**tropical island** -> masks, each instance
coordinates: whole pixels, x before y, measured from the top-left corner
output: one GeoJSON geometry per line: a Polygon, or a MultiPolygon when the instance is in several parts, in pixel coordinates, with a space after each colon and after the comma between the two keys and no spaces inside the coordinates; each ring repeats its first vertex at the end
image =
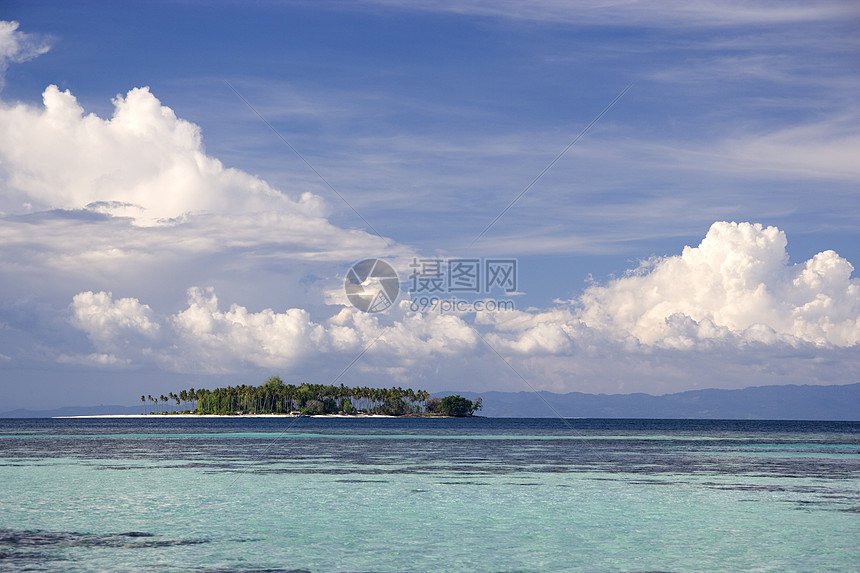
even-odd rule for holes
{"type": "Polygon", "coordinates": [[[144,395],[140,397],[147,414],[164,415],[170,414],[203,415],[343,415],[355,416],[370,415],[395,416],[451,416],[460,417],[471,416],[483,406],[480,397],[473,401],[457,395],[434,397],[424,390],[403,389],[399,387],[387,388],[353,387],[304,383],[298,386],[286,384],[277,376],[272,376],[259,386],[247,385],[232,386],[212,389],[189,389],[158,396],[144,395]]]}

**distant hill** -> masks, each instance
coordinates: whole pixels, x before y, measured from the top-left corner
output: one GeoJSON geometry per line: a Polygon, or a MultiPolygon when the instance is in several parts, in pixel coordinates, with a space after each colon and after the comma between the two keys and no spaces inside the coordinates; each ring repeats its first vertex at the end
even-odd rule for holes
{"type": "Polygon", "coordinates": [[[604,418],[703,419],[751,419],[860,421],[860,383],[834,386],[792,385],[751,387],[738,390],[704,389],[657,396],[642,393],[630,394],[589,394],[577,392],[562,394],[541,391],[539,396],[534,392],[442,392],[433,395],[440,396],[455,393],[472,400],[480,396],[484,404],[478,415],[490,417],[554,417],[558,414],[565,417],[604,418]]]}
{"type": "MultiPolygon", "coordinates": [[[[471,400],[482,396],[483,407],[479,415],[490,417],[554,417],[558,414],[565,417],[602,418],[705,419],[835,420],[860,421],[860,383],[834,386],[794,385],[752,387],[739,390],[704,389],[657,396],[642,393],[630,394],[589,394],[576,392],[563,394],[547,392],[504,392],[492,391],[483,393],[452,391],[435,393],[434,396],[458,394],[471,400]]],[[[16,410],[0,413],[0,418],[40,418],[60,416],[118,414],[142,414],[142,406],[101,405],[92,406],[67,407],[51,410],[16,410]]]]}

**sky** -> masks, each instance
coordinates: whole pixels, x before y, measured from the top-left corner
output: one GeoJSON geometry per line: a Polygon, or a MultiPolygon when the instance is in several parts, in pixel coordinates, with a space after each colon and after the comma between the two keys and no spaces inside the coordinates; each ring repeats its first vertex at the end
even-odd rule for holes
{"type": "Polygon", "coordinates": [[[505,1],[208,2],[184,1],[65,3],[4,0],[0,16],[0,410],[98,404],[135,404],[142,394],[261,382],[276,374],[286,382],[420,388],[430,391],[530,391],[661,394],[696,389],[782,384],[846,384],[860,381],[860,99],[860,7],[854,2],[611,2],[505,1]],[[381,259],[394,271],[397,299],[365,311],[387,278],[356,262],[381,259]]]}

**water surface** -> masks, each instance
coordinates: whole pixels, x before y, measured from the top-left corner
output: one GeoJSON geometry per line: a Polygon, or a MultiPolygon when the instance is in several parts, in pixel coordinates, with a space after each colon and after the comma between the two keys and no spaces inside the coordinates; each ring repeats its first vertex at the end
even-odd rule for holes
{"type": "Polygon", "coordinates": [[[0,570],[41,571],[306,571],[317,572],[562,571],[860,571],[860,423],[639,420],[470,419],[154,418],[0,420],[0,570]]]}

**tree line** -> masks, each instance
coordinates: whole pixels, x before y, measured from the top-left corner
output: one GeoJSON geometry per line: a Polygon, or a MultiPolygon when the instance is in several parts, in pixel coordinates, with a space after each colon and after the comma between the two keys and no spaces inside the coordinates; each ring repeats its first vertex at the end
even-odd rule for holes
{"type": "Polygon", "coordinates": [[[413,414],[469,416],[482,407],[481,398],[471,401],[458,395],[432,399],[426,390],[403,389],[399,387],[387,388],[354,387],[313,384],[302,384],[298,386],[284,383],[278,376],[272,376],[259,386],[247,385],[232,386],[212,389],[189,389],[158,396],[144,395],[140,398],[148,414],[173,412],[180,413],[232,415],[251,414],[375,414],[399,416],[413,414]]]}

